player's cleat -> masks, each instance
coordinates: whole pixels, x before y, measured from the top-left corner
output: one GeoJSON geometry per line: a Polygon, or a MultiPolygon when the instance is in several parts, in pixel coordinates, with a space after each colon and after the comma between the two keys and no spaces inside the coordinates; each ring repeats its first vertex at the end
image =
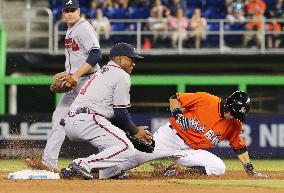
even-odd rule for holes
{"type": "Polygon", "coordinates": [[[73,163],[67,168],[65,168],[61,169],[60,173],[60,177],[63,179],[69,179],[78,178],[82,178],[86,180],[89,180],[94,178],[91,174],[91,173],[87,171],[87,170],[82,167],[78,166],[75,162],[71,162],[73,163]]]}
{"type": "Polygon", "coordinates": [[[130,173],[127,173],[123,171],[122,172],[108,179],[128,179],[132,176],[131,175],[130,173]]]}
{"type": "Polygon", "coordinates": [[[57,169],[49,166],[48,167],[47,163],[44,162],[41,157],[36,157],[32,158],[26,158],[24,161],[27,166],[32,169],[45,170],[53,172],[57,172],[57,169]]]}
{"type": "Polygon", "coordinates": [[[166,171],[163,175],[164,177],[168,177],[177,176],[178,173],[176,169],[170,169],[166,171]]]}

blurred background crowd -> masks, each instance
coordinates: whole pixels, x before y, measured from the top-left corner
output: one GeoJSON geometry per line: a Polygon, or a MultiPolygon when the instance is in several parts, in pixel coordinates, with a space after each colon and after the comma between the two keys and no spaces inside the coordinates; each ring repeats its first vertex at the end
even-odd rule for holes
{"type": "MultiPolygon", "coordinates": [[[[270,32],[266,37],[266,43],[268,48],[277,48],[282,47],[281,42],[282,39],[281,34],[284,24],[281,20],[284,16],[283,11],[283,0],[81,0],[80,3],[82,16],[90,20],[98,33],[103,34],[102,38],[106,41],[111,41],[114,43],[120,41],[119,36],[114,39],[110,39],[110,31],[137,31],[137,26],[131,23],[112,23],[108,20],[119,19],[143,19],[149,21],[142,26],[142,30],[154,32],[150,37],[145,36],[143,39],[143,45],[144,49],[152,47],[166,46],[165,41],[173,48],[177,47],[178,36],[181,36],[182,41],[192,41],[192,44],[186,44],[195,48],[200,48],[205,45],[219,43],[215,36],[206,37],[206,31],[218,31],[220,28],[220,22],[214,22],[214,19],[226,19],[224,26],[224,31],[254,31],[255,33],[250,33],[240,36],[230,36],[226,37],[229,45],[239,44],[241,40],[241,47],[248,47],[252,46],[259,47],[263,37],[262,33],[264,30],[270,32]],[[268,22],[263,22],[265,18],[268,22]],[[188,32],[189,33],[180,33],[178,32],[188,32]],[[167,34],[170,30],[171,34],[167,34]]],[[[50,5],[54,15],[55,21],[60,20],[61,16],[61,0],[50,0],[50,5]]],[[[64,23],[60,28],[64,31],[64,23]]]]}

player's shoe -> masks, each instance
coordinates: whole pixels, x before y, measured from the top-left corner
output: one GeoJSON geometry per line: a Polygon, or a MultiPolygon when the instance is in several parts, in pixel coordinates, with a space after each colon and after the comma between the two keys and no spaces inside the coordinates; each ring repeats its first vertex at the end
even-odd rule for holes
{"type": "Polygon", "coordinates": [[[33,158],[26,158],[24,161],[27,166],[32,169],[45,170],[53,172],[57,172],[57,169],[50,166],[45,162],[43,161],[41,157],[35,157],[33,158]]]}
{"type": "Polygon", "coordinates": [[[65,168],[61,169],[60,173],[60,177],[63,179],[69,179],[78,178],[82,178],[86,180],[89,180],[94,178],[93,175],[84,168],[79,166],[74,162],[71,163],[68,168],[65,168]]]}
{"type": "Polygon", "coordinates": [[[165,177],[174,177],[179,175],[184,176],[203,176],[207,175],[206,172],[205,168],[201,166],[195,166],[189,167],[189,168],[185,170],[181,170],[181,169],[175,166],[169,166],[171,167],[167,168],[163,175],[165,177]]]}
{"type": "Polygon", "coordinates": [[[128,179],[132,176],[131,175],[130,173],[127,173],[123,171],[122,172],[108,179],[128,179]]]}

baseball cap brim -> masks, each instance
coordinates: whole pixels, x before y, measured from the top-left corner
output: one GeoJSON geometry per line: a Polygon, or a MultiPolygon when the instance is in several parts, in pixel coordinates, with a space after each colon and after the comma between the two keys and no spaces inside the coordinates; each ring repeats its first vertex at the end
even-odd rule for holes
{"type": "Polygon", "coordinates": [[[137,59],[141,59],[145,57],[138,55],[134,55],[132,56],[128,56],[131,58],[137,59]]]}
{"type": "Polygon", "coordinates": [[[61,10],[72,9],[79,9],[79,7],[75,5],[69,5],[71,6],[66,6],[61,10]]]}

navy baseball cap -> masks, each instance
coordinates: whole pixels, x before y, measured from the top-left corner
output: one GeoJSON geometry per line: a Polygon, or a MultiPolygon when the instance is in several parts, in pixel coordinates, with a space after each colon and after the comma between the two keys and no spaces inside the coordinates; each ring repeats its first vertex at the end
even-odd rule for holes
{"type": "Polygon", "coordinates": [[[119,43],[112,47],[112,49],[110,51],[110,58],[114,56],[125,56],[136,59],[145,58],[141,56],[136,53],[136,50],[133,45],[122,42],[120,43],[119,43]]]}
{"type": "Polygon", "coordinates": [[[62,9],[65,10],[63,9],[74,8],[79,8],[79,1],[77,0],[62,0],[62,9]]]}

